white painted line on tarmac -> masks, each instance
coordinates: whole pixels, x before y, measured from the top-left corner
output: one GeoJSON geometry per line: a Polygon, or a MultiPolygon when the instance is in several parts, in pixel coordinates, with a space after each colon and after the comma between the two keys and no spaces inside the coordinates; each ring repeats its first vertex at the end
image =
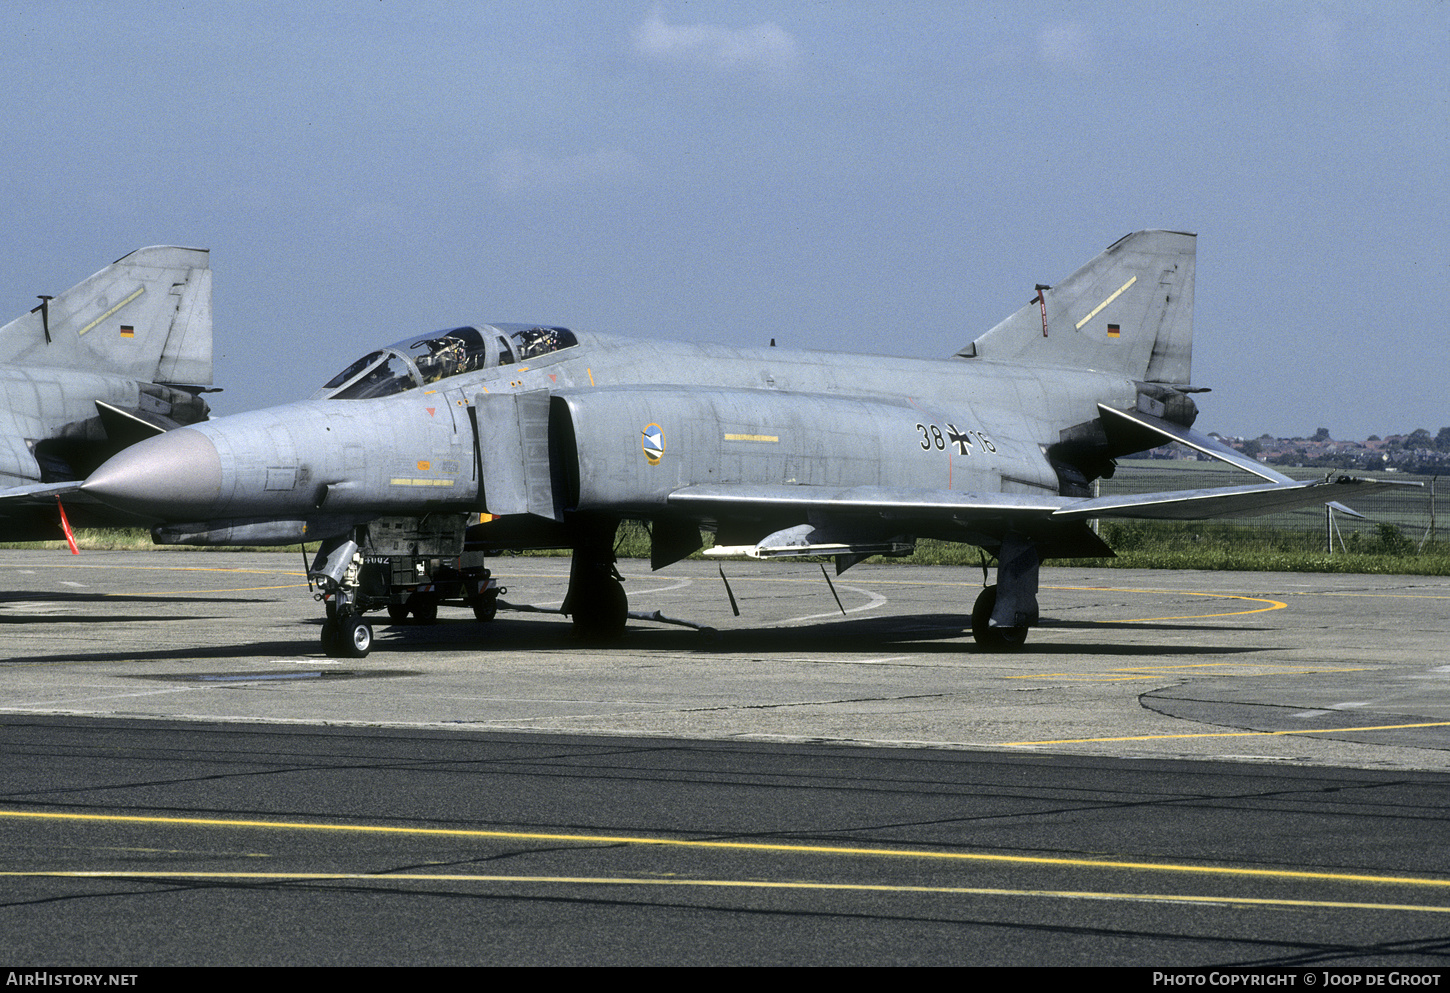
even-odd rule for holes
{"type": "Polygon", "coordinates": [[[108,694],[90,697],[66,698],[33,702],[18,706],[11,706],[3,709],[13,712],[42,707],[65,706],[108,700],[136,698],[179,693],[195,692],[203,687],[185,687],[120,694],[108,694]]]}
{"type": "Polygon", "coordinates": [[[626,589],[626,592],[631,596],[645,595],[666,592],[687,587],[693,585],[693,581],[689,579],[678,579],[668,585],[647,589],[626,589]]]}

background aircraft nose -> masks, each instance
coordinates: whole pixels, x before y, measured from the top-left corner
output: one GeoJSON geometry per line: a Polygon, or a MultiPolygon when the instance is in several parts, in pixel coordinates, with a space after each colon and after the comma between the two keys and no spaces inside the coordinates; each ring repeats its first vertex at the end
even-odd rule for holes
{"type": "Polygon", "coordinates": [[[206,519],[217,507],[221,496],[222,466],[218,451],[210,438],[194,429],[179,428],[145,440],[122,451],[98,468],[81,486],[82,491],[116,508],[167,521],[206,519]]]}

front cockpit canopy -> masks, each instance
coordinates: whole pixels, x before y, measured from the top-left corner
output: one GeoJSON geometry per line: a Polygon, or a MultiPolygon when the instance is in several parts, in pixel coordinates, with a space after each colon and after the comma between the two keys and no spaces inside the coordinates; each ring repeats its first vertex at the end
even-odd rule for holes
{"type": "Polygon", "coordinates": [[[385,396],[470,372],[513,364],[577,345],[577,338],[568,328],[517,324],[485,325],[483,330],[468,326],[449,329],[427,336],[407,338],[371,353],[356,361],[326,383],[313,398],[367,399],[385,396]]]}

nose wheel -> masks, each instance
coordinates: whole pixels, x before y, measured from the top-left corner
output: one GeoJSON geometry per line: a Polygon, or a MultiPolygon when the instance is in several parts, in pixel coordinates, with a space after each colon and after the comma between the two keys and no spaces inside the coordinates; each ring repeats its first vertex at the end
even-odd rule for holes
{"type": "Polygon", "coordinates": [[[372,626],[359,616],[351,615],[336,618],[330,617],[323,624],[321,639],[324,650],[329,657],[362,658],[367,656],[371,648],[373,637],[372,626]]]}

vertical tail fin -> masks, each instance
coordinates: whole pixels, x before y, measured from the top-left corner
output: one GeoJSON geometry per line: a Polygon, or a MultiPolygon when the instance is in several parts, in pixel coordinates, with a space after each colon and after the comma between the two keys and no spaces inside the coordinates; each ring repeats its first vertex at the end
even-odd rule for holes
{"type": "Polygon", "coordinates": [[[1056,286],[1039,289],[1039,297],[958,352],[959,357],[1120,373],[1135,380],[1180,385],[1190,382],[1196,235],[1150,229],[1125,236],[1056,286]]]}
{"type": "Polygon", "coordinates": [[[138,249],[63,293],[43,300],[41,306],[0,328],[0,362],[112,373],[141,381],[206,386],[212,383],[211,275],[207,250],[160,246],[138,249]]]}

